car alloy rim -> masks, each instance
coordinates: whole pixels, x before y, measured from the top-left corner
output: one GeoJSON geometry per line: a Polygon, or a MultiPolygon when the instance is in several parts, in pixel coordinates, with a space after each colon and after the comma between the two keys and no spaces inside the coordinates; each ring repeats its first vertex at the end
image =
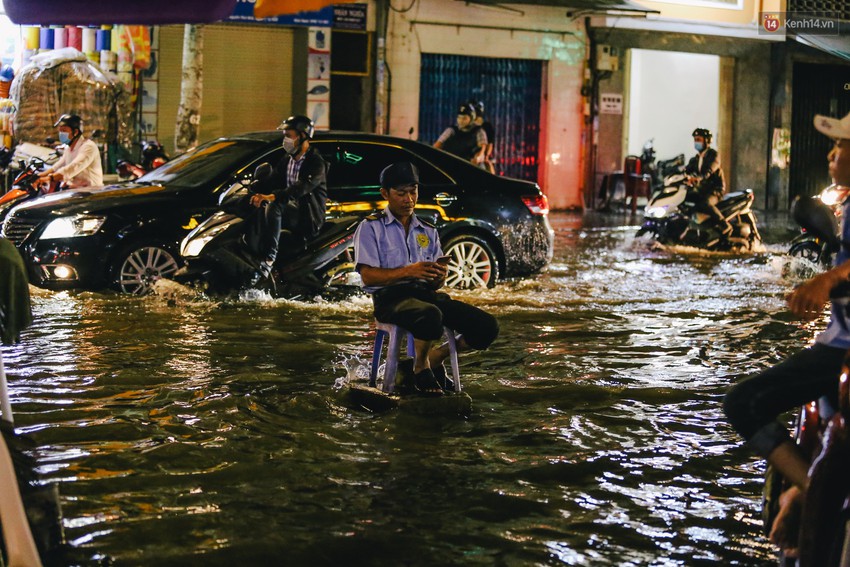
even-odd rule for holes
{"type": "Polygon", "coordinates": [[[487,251],[477,243],[469,241],[463,241],[451,246],[448,253],[452,257],[448,267],[448,273],[446,284],[449,288],[470,289],[487,286],[492,275],[492,260],[487,251]]]}
{"type": "Polygon", "coordinates": [[[153,284],[161,278],[169,276],[178,270],[179,266],[171,254],[165,250],[157,247],[145,247],[133,251],[122,264],[119,276],[119,284],[122,291],[139,295],[148,292],[153,284]]]}

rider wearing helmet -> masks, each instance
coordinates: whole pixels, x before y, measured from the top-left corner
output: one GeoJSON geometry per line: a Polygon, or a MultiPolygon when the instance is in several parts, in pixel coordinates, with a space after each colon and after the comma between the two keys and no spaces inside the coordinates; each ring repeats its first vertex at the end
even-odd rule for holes
{"type": "Polygon", "coordinates": [[[712,134],[707,128],[697,128],[691,133],[694,140],[694,146],[698,153],[688,163],[685,171],[689,178],[693,182],[698,194],[696,206],[697,211],[714,217],[720,224],[723,234],[731,233],[732,228],[716,206],[726,191],[724,175],[721,166],[718,152],[710,146],[712,139],[712,134]]]}
{"type": "Polygon", "coordinates": [[[283,156],[266,177],[254,181],[250,203],[259,210],[254,231],[258,234],[258,250],[260,266],[251,283],[255,283],[270,273],[278,252],[278,246],[281,230],[286,229],[299,236],[309,238],[316,234],[324,222],[327,191],[326,173],[328,165],[317,150],[309,145],[314,133],[314,122],[304,115],[295,115],[284,120],[277,128],[283,131],[283,156]]]}
{"type": "Polygon", "coordinates": [[[449,127],[443,132],[433,146],[470,161],[477,165],[483,162],[488,142],[486,134],[482,128],[474,124],[476,113],[474,107],[468,103],[462,103],[459,108],[455,125],[449,127]]]}
{"type": "Polygon", "coordinates": [[[58,132],[59,141],[68,146],[58,161],[39,175],[39,182],[55,181],[62,182],[65,186],[72,188],[103,185],[103,177],[100,153],[96,143],[83,137],[83,126],[82,119],[77,114],[62,114],[54,125],[58,132]]]}
{"type": "MultiPolygon", "coordinates": [[[[744,438],[751,449],[766,459],[792,486],[779,498],[780,508],[773,522],[770,539],[784,549],[797,548],[796,534],[791,528],[794,517],[798,522],[808,484],[811,463],[798,450],[787,429],[787,420],[782,417],[787,411],[826,395],[833,407],[838,408],[839,377],[850,346],[850,314],[847,309],[850,293],[847,286],[850,272],[850,201],[844,200],[840,237],[842,245],[834,261],[834,267],[797,286],[786,298],[790,311],[805,320],[823,319],[824,306],[831,302],[831,315],[827,329],[816,336],[813,343],[776,365],[737,383],[725,396],[724,411],[731,425],[744,438]]],[[[834,140],[834,145],[827,155],[829,174],[836,185],[850,186],[850,113],[840,119],[819,115],[814,116],[814,128],[834,140]]],[[[847,471],[839,469],[841,478],[846,478],[847,471]]]]}
{"type": "Polygon", "coordinates": [[[492,161],[492,155],[494,150],[495,136],[494,128],[491,122],[485,119],[485,106],[483,101],[479,100],[471,100],[470,104],[475,108],[476,116],[473,123],[484,131],[487,138],[487,143],[481,168],[495,174],[495,168],[492,161]]]}

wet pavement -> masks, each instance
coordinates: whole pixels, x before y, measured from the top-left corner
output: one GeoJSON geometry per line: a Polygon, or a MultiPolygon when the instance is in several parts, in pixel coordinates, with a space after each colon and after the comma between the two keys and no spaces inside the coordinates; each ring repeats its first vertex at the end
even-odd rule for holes
{"type": "Polygon", "coordinates": [[[362,296],[339,302],[300,303],[256,297],[222,303],[186,296],[133,298],[108,294],[33,292],[35,323],[18,346],[4,349],[17,425],[35,440],[40,474],[60,484],[67,537],[83,557],[106,554],[118,565],[745,565],[768,565],[773,553],[760,532],[761,463],[751,457],[725,423],[721,407],[723,392],[736,380],[771,365],[808,342],[825,322],[799,324],[785,311],[782,297],[802,276],[782,254],[793,234],[786,215],[758,216],[768,242],[764,253],[740,256],[660,249],[634,237],[637,227],[627,216],[552,214],[557,250],[550,270],[536,278],[499,284],[496,289],[452,294],[495,313],[503,331],[490,351],[462,356],[461,371],[474,408],[471,417],[426,417],[403,411],[375,414],[347,405],[339,385],[365,372],[373,337],[370,300],[362,296]]]}

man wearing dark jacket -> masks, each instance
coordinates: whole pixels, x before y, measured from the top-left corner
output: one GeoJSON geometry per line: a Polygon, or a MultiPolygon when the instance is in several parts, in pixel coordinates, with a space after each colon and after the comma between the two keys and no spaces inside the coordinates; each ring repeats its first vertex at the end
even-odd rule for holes
{"type": "Polygon", "coordinates": [[[313,122],[305,116],[297,115],[287,118],[278,128],[284,131],[283,145],[286,154],[267,177],[256,179],[252,187],[254,193],[249,201],[251,205],[258,208],[265,207],[265,212],[260,217],[260,236],[259,240],[260,266],[252,284],[270,273],[278,252],[278,245],[281,229],[287,229],[305,238],[309,238],[316,234],[324,222],[327,196],[327,184],[326,180],[327,164],[317,150],[309,146],[314,130],[313,122]]]}
{"type": "Polygon", "coordinates": [[[698,194],[698,200],[696,204],[696,211],[713,217],[718,221],[721,231],[725,234],[731,233],[732,227],[716,206],[726,192],[725,180],[718,151],[710,147],[712,139],[712,134],[707,128],[696,128],[692,133],[695,148],[698,152],[687,164],[685,172],[694,184],[698,194]]]}

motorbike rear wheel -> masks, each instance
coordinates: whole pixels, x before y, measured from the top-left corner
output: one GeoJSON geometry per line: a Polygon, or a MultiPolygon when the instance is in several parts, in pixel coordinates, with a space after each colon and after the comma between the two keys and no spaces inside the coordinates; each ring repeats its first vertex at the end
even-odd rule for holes
{"type": "Polygon", "coordinates": [[[792,245],[788,252],[790,256],[804,259],[816,264],[821,262],[822,246],[813,240],[803,240],[792,245]]]}

